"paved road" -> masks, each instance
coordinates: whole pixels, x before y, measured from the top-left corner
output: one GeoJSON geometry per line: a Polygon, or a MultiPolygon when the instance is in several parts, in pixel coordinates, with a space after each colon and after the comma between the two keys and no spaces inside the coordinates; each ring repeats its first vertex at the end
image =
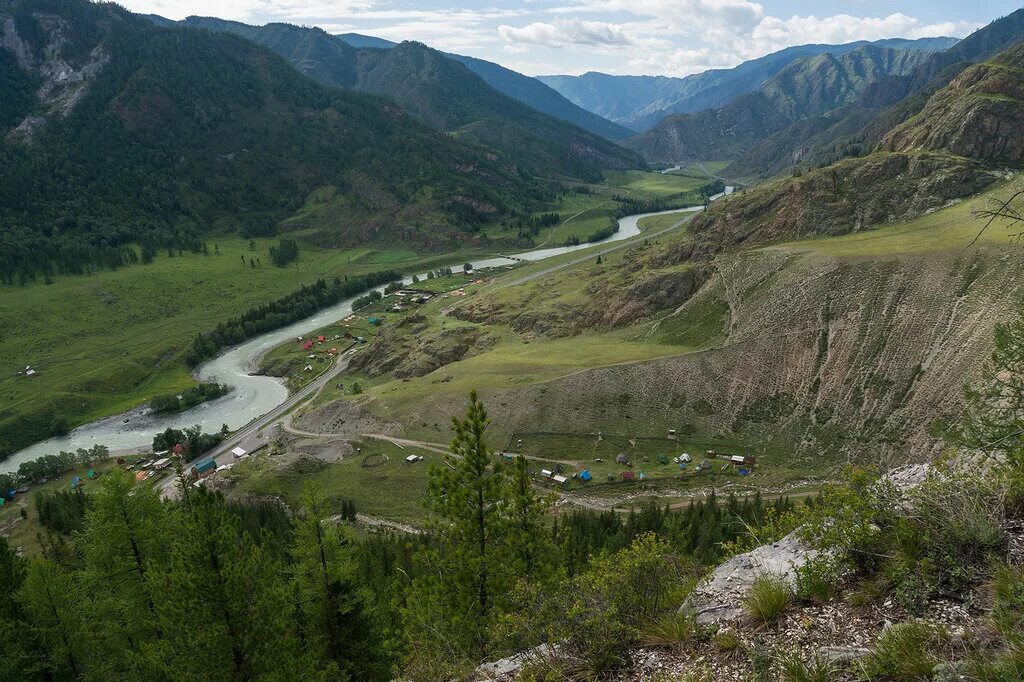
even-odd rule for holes
{"type": "MultiPolygon", "coordinates": [[[[348,366],[350,357],[348,354],[338,359],[332,368],[306,386],[290,395],[288,399],[266,414],[252,421],[232,434],[228,438],[213,449],[195,460],[213,457],[219,466],[234,460],[230,452],[234,447],[241,447],[250,453],[266,445],[266,439],[259,434],[263,429],[271,425],[300,403],[317,395],[348,366]]],[[[171,477],[160,485],[162,494],[166,495],[171,494],[176,481],[171,477]]]]}

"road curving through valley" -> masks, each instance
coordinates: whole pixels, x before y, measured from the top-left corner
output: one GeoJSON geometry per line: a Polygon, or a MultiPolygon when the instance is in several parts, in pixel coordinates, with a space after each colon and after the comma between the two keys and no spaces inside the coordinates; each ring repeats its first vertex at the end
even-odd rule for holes
{"type": "MultiPolygon", "coordinates": [[[[232,348],[198,368],[196,375],[199,380],[226,383],[234,388],[229,394],[174,415],[155,415],[142,408],[77,427],[65,436],[48,439],[17,452],[0,463],[0,472],[15,471],[21,463],[52,453],[103,444],[113,452],[128,452],[148,449],[155,435],[169,428],[181,429],[198,424],[207,432],[218,431],[224,423],[233,431],[250,431],[257,424],[265,424],[267,417],[281,414],[295,404],[296,395],[290,396],[284,383],[277,378],[253,374],[259,357],[272,348],[348,316],[352,311],[353,297],[324,309],[308,318],[250,340],[232,348]]],[[[500,256],[472,261],[475,268],[501,267],[520,261],[534,262],[614,242],[623,242],[640,235],[639,221],[645,217],[675,213],[690,214],[702,210],[703,206],[685,208],[626,216],[618,220],[619,228],[612,236],[598,242],[568,246],[545,248],[514,254],[515,260],[500,256]]],[[[571,260],[530,276],[530,278],[572,265],[579,261],[571,260]]],[[[315,382],[317,387],[337,374],[336,367],[315,382]]],[[[672,226],[649,234],[652,238],[675,228],[686,221],[682,220],[672,226]]],[[[712,199],[731,193],[732,188],[727,186],[726,191],[712,199]]],[[[623,243],[601,253],[624,247],[623,243]]],[[[587,258],[596,257],[595,251],[588,253],[587,258]]],[[[412,275],[403,280],[410,284],[412,275]]]]}

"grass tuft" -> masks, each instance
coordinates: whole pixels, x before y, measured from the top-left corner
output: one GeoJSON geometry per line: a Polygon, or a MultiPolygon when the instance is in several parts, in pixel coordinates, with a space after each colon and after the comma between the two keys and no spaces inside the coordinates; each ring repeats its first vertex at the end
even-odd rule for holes
{"type": "Polygon", "coordinates": [[[874,652],[861,663],[862,672],[869,679],[883,678],[904,680],[929,679],[935,667],[942,660],[934,653],[948,638],[948,634],[943,627],[925,621],[915,620],[896,624],[885,629],[878,638],[874,652]]]}
{"type": "Polygon", "coordinates": [[[778,655],[777,662],[782,682],[829,682],[837,677],[839,671],[835,664],[821,656],[816,652],[808,659],[804,659],[798,649],[778,655]]]}
{"type": "Polygon", "coordinates": [[[757,578],[751,587],[744,603],[748,615],[753,619],[762,623],[767,624],[775,621],[788,606],[792,598],[792,592],[788,583],[784,578],[775,575],[765,574],[757,578]]]}
{"type": "Polygon", "coordinates": [[[663,615],[641,629],[641,638],[645,645],[660,647],[677,647],[692,641],[697,633],[696,623],[691,615],[677,612],[672,612],[663,615]]]}

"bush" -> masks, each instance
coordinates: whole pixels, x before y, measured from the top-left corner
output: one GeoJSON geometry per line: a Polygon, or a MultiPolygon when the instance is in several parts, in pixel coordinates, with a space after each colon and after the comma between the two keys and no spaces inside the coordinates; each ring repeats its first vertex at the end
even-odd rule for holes
{"type": "Polygon", "coordinates": [[[925,621],[916,620],[895,624],[885,629],[878,638],[874,652],[863,661],[860,665],[865,676],[869,678],[883,678],[903,680],[929,679],[936,665],[942,660],[935,653],[943,643],[948,640],[948,634],[944,628],[925,621]]]}
{"type": "Polygon", "coordinates": [[[789,604],[792,596],[792,592],[788,583],[784,578],[770,574],[765,574],[758,577],[754,582],[744,602],[748,615],[755,620],[767,624],[777,619],[789,604]]]}
{"type": "Polygon", "coordinates": [[[670,546],[653,533],[644,533],[637,536],[629,547],[614,553],[595,557],[587,570],[561,589],[548,589],[543,585],[524,584],[517,587],[521,593],[512,599],[521,607],[498,623],[503,633],[497,639],[507,642],[506,649],[514,652],[541,642],[559,642],[558,665],[574,677],[597,678],[629,662],[630,646],[648,635],[666,643],[687,636],[689,626],[684,618],[675,616],[677,586],[690,580],[690,572],[671,551],[670,546]]]}
{"type": "Polygon", "coordinates": [[[797,569],[795,594],[800,601],[822,603],[828,601],[834,596],[842,581],[843,573],[837,561],[829,555],[821,554],[797,569]]]}

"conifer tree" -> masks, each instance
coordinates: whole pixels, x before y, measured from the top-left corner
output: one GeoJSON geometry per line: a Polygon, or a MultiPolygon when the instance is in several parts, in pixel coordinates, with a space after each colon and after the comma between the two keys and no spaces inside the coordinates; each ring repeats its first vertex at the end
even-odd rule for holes
{"type": "Polygon", "coordinates": [[[539,497],[533,488],[529,472],[529,463],[524,457],[518,456],[515,461],[510,483],[508,497],[508,515],[506,525],[507,533],[504,540],[509,546],[513,570],[516,576],[526,580],[547,578],[552,566],[553,548],[544,527],[543,520],[549,510],[551,499],[539,497]]]}
{"type": "Polygon", "coordinates": [[[87,671],[85,663],[85,640],[82,615],[81,600],[75,596],[80,594],[73,575],[69,570],[50,561],[38,560],[30,562],[18,598],[30,623],[31,636],[45,646],[45,652],[37,662],[45,675],[57,679],[73,679],[83,676],[87,671]]]}
{"type": "Polygon", "coordinates": [[[178,509],[170,560],[160,577],[157,608],[164,637],[159,643],[161,663],[177,679],[240,680],[275,675],[302,677],[305,661],[297,655],[298,643],[292,626],[294,604],[279,564],[263,546],[239,531],[237,518],[228,511],[221,496],[201,489],[191,493],[189,505],[178,509]]]}
{"type": "Polygon", "coordinates": [[[448,466],[431,468],[427,507],[435,515],[429,525],[433,542],[418,555],[425,575],[415,583],[411,600],[412,639],[422,634],[416,624],[432,631],[422,642],[445,638],[445,645],[470,658],[480,659],[487,650],[488,634],[499,602],[511,578],[502,512],[505,481],[500,468],[493,465],[485,437],[488,420],[486,410],[473,390],[464,420],[453,416],[453,438],[448,466]]]}
{"type": "Polygon", "coordinates": [[[299,627],[305,648],[319,658],[330,662],[332,671],[352,679],[390,679],[387,663],[381,654],[382,648],[375,624],[366,607],[366,600],[353,579],[353,562],[349,540],[341,526],[327,519],[329,508],[321,493],[308,484],[303,493],[301,514],[297,522],[291,552],[293,561],[292,569],[301,621],[299,627]]]}
{"type": "Polygon", "coordinates": [[[126,470],[115,468],[106,475],[92,499],[79,544],[84,558],[83,584],[91,598],[91,621],[96,642],[103,650],[104,676],[123,678],[145,676],[145,653],[151,643],[163,637],[157,622],[152,575],[153,564],[166,562],[169,536],[165,509],[154,489],[148,484],[136,485],[133,476],[126,470]]]}

